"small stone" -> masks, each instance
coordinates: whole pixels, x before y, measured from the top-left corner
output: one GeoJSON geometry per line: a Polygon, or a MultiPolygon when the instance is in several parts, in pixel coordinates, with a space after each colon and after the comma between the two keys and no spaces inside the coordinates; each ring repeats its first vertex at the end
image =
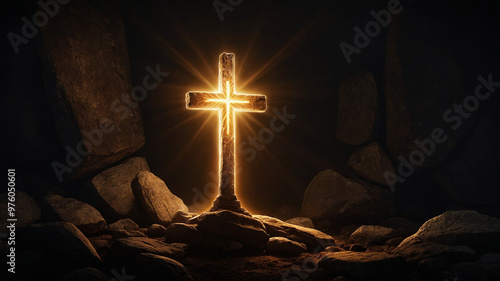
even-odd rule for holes
{"type": "Polygon", "coordinates": [[[266,228],[260,220],[250,216],[226,210],[222,210],[220,211],[203,213],[198,216],[193,218],[191,222],[197,221],[199,229],[205,234],[231,240],[239,241],[245,245],[255,248],[264,249],[270,236],[266,233],[266,228]]]}
{"type": "Polygon", "coordinates": [[[145,158],[141,157],[134,157],[128,159],[121,163],[113,167],[107,169],[97,175],[85,186],[84,191],[92,202],[96,202],[96,206],[104,217],[109,221],[125,218],[138,218],[139,210],[135,204],[135,197],[132,191],[131,183],[139,171],[150,171],[145,158]]]}
{"type": "Polygon", "coordinates": [[[356,252],[366,252],[367,248],[364,246],[360,244],[353,244],[349,246],[349,251],[356,252]]]}
{"type": "Polygon", "coordinates": [[[396,237],[400,235],[396,230],[380,226],[372,225],[364,225],[355,230],[351,235],[349,239],[352,242],[358,243],[362,244],[366,246],[375,245],[383,245],[388,240],[396,237]]]}
{"type": "MultiPolygon", "coordinates": [[[[20,191],[16,193],[16,209],[16,220],[17,218],[16,226],[22,226],[31,224],[37,221],[41,216],[41,210],[37,202],[26,193],[20,191]]],[[[2,218],[8,218],[8,205],[7,194],[3,193],[0,198],[4,198],[0,202],[0,217],[2,218]]],[[[4,219],[0,220],[0,233],[7,233],[7,228],[8,222],[4,219]]]]}
{"type": "Polygon", "coordinates": [[[304,227],[313,228],[314,228],[314,225],[311,219],[310,218],[300,217],[296,217],[285,221],[288,223],[304,227]]]}
{"type": "Polygon", "coordinates": [[[162,281],[166,280],[177,281],[192,281],[193,279],[186,268],[182,264],[177,261],[170,258],[154,254],[146,253],[141,253],[136,256],[134,263],[134,267],[138,273],[138,279],[142,280],[155,281],[162,281]]]}
{"type": "Polygon", "coordinates": [[[346,251],[342,248],[337,246],[330,246],[326,248],[323,250],[326,252],[335,252],[346,251]]]}
{"type": "Polygon", "coordinates": [[[196,225],[187,224],[179,223],[174,223],[166,228],[165,233],[165,241],[168,243],[186,243],[194,245],[199,243],[203,236],[202,232],[197,229],[196,225]]]}
{"type": "Polygon", "coordinates": [[[97,209],[96,209],[90,205],[72,198],[67,198],[54,194],[45,196],[45,200],[58,216],[64,221],[72,223],[77,227],[85,234],[94,234],[100,232],[104,229],[106,222],[97,209]]]}
{"type": "Polygon", "coordinates": [[[124,219],[122,219],[115,222],[106,226],[105,229],[105,231],[110,232],[121,230],[127,230],[125,231],[133,230],[137,230],[139,227],[134,221],[128,218],[124,219]]]}
{"type": "Polygon", "coordinates": [[[293,241],[283,237],[271,237],[268,242],[266,248],[266,253],[271,255],[286,256],[297,256],[307,251],[307,246],[304,244],[299,242],[293,241]]]}
{"type": "Polygon", "coordinates": [[[92,267],[84,267],[86,268],[79,269],[72,272],[62,277],[61,281],[109,281],[111,278],[105,275],[104,273],[97,269],[92,267]]]}
{"type": "Polygon", "coordinates": [[[175,214],[179,211],[188,212],[188,207],[184,204],[182,200],[173,194],[171,192],[162,180],[149,171],[140,171],[132,182],[132,190],[148,216],[153,222],[166,226],[170,224],[175,214]]]}
{"type": "Polygon", "coordinates": [[[164,226],[157,224],[153,224],[147,229],[146,234],[149,238],[150,237],[154,238],[161,237],[165,236],[165,232],[166,228],[164,226]]]}
{"type": "Polygon", "coordinates": [[[272,217],[261,215],[254,215],[253,217],[263,222],[266,230],[268,234],[272,237],[284,237],[294,241],[300,242],[306,244],[310,251],[317,251],[336,244],[334,238],[318,230],[291,224],[272,217]]]}

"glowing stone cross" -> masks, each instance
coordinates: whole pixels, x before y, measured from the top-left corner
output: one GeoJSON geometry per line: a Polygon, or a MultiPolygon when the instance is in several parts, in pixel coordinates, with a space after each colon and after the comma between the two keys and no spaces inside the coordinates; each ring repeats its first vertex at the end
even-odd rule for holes
{"type": "Polygon", "coordinates": [[[239,94],[235,93],[235,56],[231,53],[222,53],[219,57],[219,65],[218,92],[202,92],[194,91],[186,93],[186,108],[194,110],[219,110],[219,194],[213,204],[212,210],[218,210],[223,209],[246,213],[235,196],[235,111],[258,112],[264,112],[267,108],[266,95],[260,95],[239,94]]]}

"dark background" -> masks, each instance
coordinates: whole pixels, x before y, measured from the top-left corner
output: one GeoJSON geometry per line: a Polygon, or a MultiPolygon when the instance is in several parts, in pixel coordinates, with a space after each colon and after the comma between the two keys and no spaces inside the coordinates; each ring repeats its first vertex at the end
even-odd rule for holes
{"type": "MultiPolygon", "coordinates": [[[[285,205],[300,206],[305,189],[315,175],[328,168],[342,172],[347,160],[356,147],[341,144],[335,139],[338,89],[342,80],[353,73],[369,70],[378,84],[380,104],[372,140],[377,140],[385,147],[384,68],[387,33],[385,27],[360,54],[353,55],[351,64],[347,63],[339,47],[342,41],[352,45],[356,26],[362,28],[373,19],[369,11],[386,8],[387,1],[244,1],[230,12],[225,12],[222,22],[210,1],[125,1],[115,4],[124,18],[133,84],[140,85],[145,74],[145,67],[160,65],[160,69],[171,74],[141,104],[146,143],[136,154],[146,156],[152,172],[164,180],[172,192],[182,198],[189,207],[197,191],[214,196],[203,189],[214,181],[209,172],[217,172],[217,116],[215,112],[188,111],[185,107],[184,93],[193,90],[215,90],[217,78],[217,58],[222,51],[236,54],[237,91],[241,93],[259,93],[267,95],[269,109],[265,114],[237,113],[237,137],[240,143],[269,125],[273,108],[280,110],[286,106],[288,112],[297,115],[282,132],[276,133],[273,140],[249,162],[244,159],[247,155],[238,155],[242,171],[237,180],[237,193],[244,207],[255,213],[273,213],[285,205]]],[[[465,71],[463,89],[472,94],[479,74],[498,73],[499,27],[499,5],[492,1],[457,2],[453,1],[418,1],[402,2],[406,26],[425,39],[419,42],[443,47],[441,52],[421,59],[435,62],[437,69],[457,68],[465,71]]],[[[2,111],[19,111],[15,119],[2,119],[4,135],[7,145],[3,145],[2,157],[9,164],[53,181],[48,159],[60,152],[48,108],[41,97],[43,90],[29,85],[41,72],[37,57],[29,54],[14,58],[8,55],[11,51],[5,36],[2,40],[2,57],[10,66],[20,62],[31,66],[21,71],[24,75],[13,77],[3,74],[6,93],[13,87],[24,87],[25,98],[22,103],[2,101],[2,111]],[[21,128],[34,115],[40,131],[26,131],[21,128]],[[31,151],[32,142],[41,143],[47,149],[31,151]],[[28,108],[30,114],[22,114],[28,108]]],[[[441,190],[428,183],[425,171],[396,191],[399,205],[420,201],[435,213],[450,206],[441,190]]],[[[2,25],[6,32],[17,27],[22,14],[30,14],[28,6],[19,1],[4,11],[6,22],[2,25]]],[[[492,130],[498,127],[498,96],[480,109],[494,120],[492,130]]],[[[481,183],[486,192],[498,190],[498,176],[492,174],[481,183]]],[[[462,98],[448,99],[454,93],[443,93],[443,104],[459,103],[462,98]]],[[[414,68],[415,80],[428,69],[414,68]]],[[[404,47],[413,49],[418,60],[420,45],[404,47]]],[[[409,32],[403,36],[411,42],[414,33],[409,32]]],[[[30,42],[24,49],[36,48],[36,42],[30,42]]],[[[422,86],[422,95],[426,96],[426,89],[422,86]]],[[[499,155],[496,149],[491,155],[499,155]]]]}

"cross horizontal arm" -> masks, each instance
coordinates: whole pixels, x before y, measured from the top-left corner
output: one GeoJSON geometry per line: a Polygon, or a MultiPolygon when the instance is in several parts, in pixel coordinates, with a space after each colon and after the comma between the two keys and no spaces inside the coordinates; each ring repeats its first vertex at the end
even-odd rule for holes
{"type": "Polygon", "coordinates": [[[219,102],[213,101],[210,100],[215,100],[223,98],[220,93],[214,92],[204,92],[192,91],[187,93],[186,94],[186,107],[189,109],[198,110],[196,109],[203,110],[217,110],[222,108],[226,105],[219,102]]]}
{"type": "Polygon", "coordinates": [[[232,104],[235,109],[239,111],[254,112],[265,112],[267,108],[267,103],[266,96],[264,95],[234,95],[238,98],[235,99],[238,100],[246,101],[246,103],[234,103],[232,104]]]}

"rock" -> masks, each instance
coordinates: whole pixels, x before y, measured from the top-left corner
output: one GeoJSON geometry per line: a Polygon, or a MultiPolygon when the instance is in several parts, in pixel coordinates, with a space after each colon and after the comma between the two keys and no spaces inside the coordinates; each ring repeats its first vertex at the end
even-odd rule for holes
{"type": "Polygon", "coordinates": [[[172,219],[172,223],[185,223],[185,224],[189,223],[189,220],[195,215],[192,215],[189,213],[181,211],[179,211],[178,210],[172,219]]]}
{"type": "Polygon", "coordinates": [[[147,235],[145,233],[138,230],[116,230],[118,231],[113,231],[112,235],[112,239],[115,240],[122,238],[129,237],[147,237],[147,235]]]}
{"type": "Polygon", "coordinates": [[[174,195],[170,191],[163,181],[150,172],[148,171],[141,171],[136,176],[132,183],[132,190],[146,213],[153,222],[166,226],[170,224],[175,214],[179,211],[188,212],[188,209],[181,199],[174,195]]]}
{"type": "Polygon", "coordinates": [[[380,226],[370,225],[364,225],[355,230],[351,235],[349,239],[351,242],[358,243],[362,244],[366,246],[375,245],[381,245],[386,243],[389,239],[397,237],[400,235],[399,232],[393,229],[380,226]]]}
{"type": "Polygon", "coordinates": [[[64,155],[57,164],[52,163],[59,180],[77,178],[108,166],[138,150],[145,142],[140,108],[122,103],[124,97],[131,102],[136,102],[131,93],[132,87],[129,61],[124,28],[119,12],[108,2],[95,3],[91,1],[76,1],[60,6],[59,12],[40,30],[43,44],[41,58],[45,64],[44,70],[45,84],[49,103],[59,138],[60,147],[65,147],[64,155]]]}
{"type": "Polygon", "coordinates": [[[85,187],[85,192],[91,201],[96,203],[96,207],[100,210],[102,215],[109,221],[124,218],[138,219],[139,210],[135,204],[135,197],[131,185],[132,181],[139,171],[148,171],[149,168],[145,158],[141,157],[134,157],[124,161],[118,165],[105,170],[93,178],[85,187]]]}
{"type": "Polygon", "coordinates": [[[296,217],[285,221],[288,223],[304,227],[313,228],[314,228],[314,225],[311,219],[310,218],[300,217],[296,217]]]}
{"type": "MultiPolygon", "coordinates": [[[[17,191],[15,199],[16,200],[15,205],[15,214],[17,219],[16,226],[22,226],[34,223],[41,217],[41,210],[37,202],[26,193],[21,191],[17,191]]],[[[8,218],[8,203],[11,201],[8,201],[6,192],[1,195],[2,200],[0,202],[0,217],[5,218],[8,218]]],[[[7,223],[6,219],[2,219],[0,222],[0,233],[7,233],[7,223]]]]}
{"type": "Polygon", "coordinates": [[[306,244],[310,251],[318,251],[327,247],[335,245],[335,241],[334,238],[320,231],[314,229],[291,224],[272,217],[261,215],[254,215],[253,217],[263,222],[266,230],[268,234],[272,237],[284,237],[294,241],[300,242],[306,244]]]}
{"type": "Polygon", "coordinates": [[[390,275],[396,274],[403,269],[404,263],[404,259],[401,257],[387,253],[381,252],[365,252],[363,253],[347,251],[340,252],[323,252],[319,254],[320,260],[317,267],[321,269],[326,269],[335,276],[342,275],[349,279],[374,280],[378,280],[382,277],[386,280],[392,280],[390,275]]]}
{"type": "Polygon", "coordinates": [[[337,105],[338,109],[337,124],[337,140],[345,144],[354,145],[358,145],[368,141],[372,134],[378,109],[378,95],[377,86],[371,72],[361,72],[352,75],[343,80],[339,88],[338,101],[337,105]]]}
{"type": "MultiPolygon", "coordinates": [[[[74,270],[85,267],[93,267],[100,264],[101,259],[90,242],[78,228],[69,222],[57,222],[53,223],[35,224],[16,228],[16,239],[17,251],[29,250],[38,252],[42,255],[44,260],[49,260],[57,264],[57,270],[64,275],[74,270]]],[[[42,271],[49,270],[46,268],[41,268],[42,271]]],[[[30,270],[36,269],[32,267],[30,270]]]]}
{"type": "Polygon", "coordinates": [[[115,241],[108,254],[108,260],[109,260],[117,264],[128,265],[132,262],[139,253],[150,253],[175,259],[184,257],[186,252],[176,247],[174,247],[165,243],[151,238],[143,237],[128,237],[126,238],[122,238],[115,241]]]}
{"type": "Polygon", "coordinates": [[[111,278],[105,275],[104,273],[97,269],[92,267],[86,267],[74,271],[64,276],[61,280],[62,281],[109,281],[111,278]]]}
{"type": "MultiPolygon", "coordinates": [[[[470,133],[476,120],[476,115],[472,114],[469,118],[461,118],[461,126],[452,129],[448,115],[452,116],[457,113],[447,114],[448,110],[452,111],[454,102],[461,102],[472,93],[469,91],[479,83],[476,79],[479,69],[472,70],[468,64],[475,65],[478,60],[488,60],[486,56],[480,59],[481,53],[467,58],[472,60],[465,64],[465,60],[457,61],[454,57],[464,57],[469,52],[457,46],[473,41],[474,48],[481,48],[481,43],[484,39],[479,38],[466,29],[471,22],[458,27],[453,22],[460,17],[454,16],[445,20],[437,16],[427,17],[418,27],[414,25],[415,21],[423,20],[421,15],[416,9],[399,17],[394,17],[388,28],[387,44],[384,79],[384,90],[386,102],[386,140],[390,152],[400,163],[402,158],[408,159],[410,154],[416,151],[422,152],[422,143],[425,139],[432,141],[432,135],[440,135],[433,132],[441,130],[446,137],[446,141],[440,140],[429,153],[422,154],[426,160],[420,165],[415,165],[415,168],[430,168],[442,162],[458,144],[462,138],[470,133]],[[441,62],[436,66],[435,61],[438,56],[441,62]],[[450,28],[455,31],[450,33],[450,28]]],[[[492,48],[489,52],[493,54],[492,48]]]]}
{"type": "Polygon", "coordinates": [[[139,227],[134,221],[128,218],[124,219],[122,219],[115,222],[111,224],[107,225],[106,224],[105,230],[109,232],[117,231],[122,230],[128,230],[126,231],[133,230],[137,230],[139,227]]]}
{"type": "Polygon", "coordinates": [[[67,198],[54,194],[50,194],[44,198],[49,205],[58,215],[62,221],[70,222],[80,229],[85,234],[92,234],[100,232],[104,229],[106,222],[97,209],[96,209],[90,205],[72,198],[67,198]]]}
{"type": "Polygon", "coordinates": [[[189,245],[184,243],[171,243],[170,246],[173,247],[183,250],[185,252],[189,249],[189,245]]]}
{"type": "Polygon", "coordinates": [[[266,253],[271,255],[284,256],[297,256],[307,251],[307,246],[304,244],[299,242],[293,241],[283,237],[271,237],[268,242],[266,246],[266,253]]]}
{"type": "Polygon", "coordinates": [[[88,239],[91,243],[98,254],[102,257],[106,256],[113,243],[112,235],[108,234],[100,234],[102,235],[92,236],[88,237],[88,239]]]}
{"type": "Polygon", "coordinates": [[[407,262],[412,263],[418,263],[425,259],[439,257],[444,257],[454,261],[463,261],[472,260],[477,256],[476,252],[472,249],[468,247],[463,245],[457,246],[452,246],[431,242],[425,242],[417,244],[402,245],[402,244],[393,250],[393,253],[397,254],[406,258],[407,262]]]}
{"type": "Polygon", "coordinates": [[[342,248],[337,246],[330,246],[326,248],[323,250],[326,252],[333,252],[346,251],[342,248]]]}
{"type": "Polygon", "coordinates": [[[399,247],[403,247],[412,244],[422,242],[434,242],[449,245],[466,245],[474,249],[480,253],[484,253],[490,251],[500,251],[500,219],[481,214],[475,211],[466,210],[460,211],[448,211],[425,222],[415,234],[405,239],[399,247]]]}
{"type": "Polygon", "coordinates": [[[384,175],[386,172],[395,173],[393,165],[391,161],[381,146],[377,143],[371,143],[361,148],[360,148],[353,153],[349,159],[347,165],[349,167],[353,170],[360,176],[364,179],[380,184],[385,185],[389,185],[384,175]]]}
{"type": "Polygon", "coordinates": [[[197,229],[195,225],[186,224],[180,223],[174,223],[166,228],[165,233],[165,241],[168,243],[175,243],[175,242],[192,244],[193,245],[198,244],[201,240],[203,236],[202,232],[197,229]]]}
{"type": "Polygon", "coordinates": [[[270,236],[266,233],[266,229],[263,223],[259,220],[250,216],[226,210],[222,210],[220,211],[203,213],[193,218],[190,222],[198,222],[198,229],[202,231],[205,234],[227,239],[239,241],[245,245],[255,248],[264,249],[270,236]]]}
{"type": "Polygon", "coordinates": [[[374,220],[387,217],[393,212],[393,195],[389,190],[369,184],[360,180],[346,178],[332,170],[327,170],[318,174],[310,183],[305,192],[302,207],[302,211],[303,215],[312,219],[317,219],[326,218],[338,223],[349,222],[369,223],[374,220]]]}
{"type": "Polygon", "coordinates": [[[353,244],[349,246],[349,251],[356,252],[366,252],[367,250],[367,249],[364,245],[358,244],[353,244]]]}
{"type": "Polygon", "coordinates": [[[494,276],[496,275],[481,264],[472,262],[460,262],[462,263],[453,264],[450,269],[451,275],[454,279],[458,280],[471,281],[488,281],[499,280],[494,276]]]}
{"type": "Polygon", "coordinates": [[[239,251],[243,249],[243,244],[238,241],[226,239],[222,239],[218,237],[210,236],[204,236],[200,244],[200,249],[207,252],[211,254],[216,253],[228,253],[235,252],[239,251]]]}
{"type": "Polygon", "coordinates": [[[402,236],[406,237],[411,235],[417,232],[420,226],[420,224],[415,222],[413,222],[403,217],[392,217],[394,218],[390,218],[386,219],[380,223],[380,226],[382,226],[394,229],[398,231],[402,236]]]}
{"type": "Polygon", "coordinates": [[[164,237],[166,228],[164,226],[157,224],[153,224],[147,229],[146,234],[149,237],[155,238],[160,237],[164,237]]]}
{"type": "Polygon", "coordinates": [[[187,269],[180,263],[170,258],[153,254],[147,253],[141,253],[136,256],[134,263],[134,267],[137,271],[139,280],[158,281],[170,280],[173,281],[182,281],[193,280],[187,269]]]}

